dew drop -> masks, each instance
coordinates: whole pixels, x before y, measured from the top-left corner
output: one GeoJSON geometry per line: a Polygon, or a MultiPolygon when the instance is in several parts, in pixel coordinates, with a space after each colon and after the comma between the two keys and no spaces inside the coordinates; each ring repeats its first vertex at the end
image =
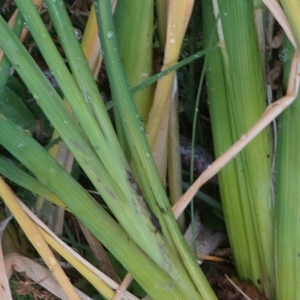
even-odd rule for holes
{"type": "Polygon", "coordinates": [[[57,264],[56,263],[56,259],[52,257],[50,257],[50,263],[53,265],[57,264]]]}
{"type": "Polygon", "coordinates": [[[82,38],[82,33],[80,29],[76,28],[74,28],[74,32],[77,39],[77,40],[81,40],[82,38]]]}
{"type": "Polygon", "coordinates": [[[170,41],[171,44],[174,44],[175,43],[175,39],[173,38],[171,38],[170,41]]]}
{"type": "Polygon", "coordinates": [[[114,32],[112,31],[108,31],[107,33],[107,37],[110,38],[112,38],[114,36],[114,32]]]}
{"type": "Polygon", "coordinates": [[[242,134],[240,138],[242,140],[246,140],[247,136],[246,134],[242,134]]]}

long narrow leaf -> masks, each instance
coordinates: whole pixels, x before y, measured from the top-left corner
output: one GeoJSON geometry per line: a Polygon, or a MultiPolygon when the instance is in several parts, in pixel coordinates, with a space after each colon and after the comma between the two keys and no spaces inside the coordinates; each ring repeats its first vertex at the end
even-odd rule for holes
{"type": "Polygon", "coordinates": [[[177,289],[165,289],[164,286],[174,286],[174,281],[151,260],[144,253],[121,228],[96,201],[94,201],[86,191],[67,173],[61,167],[44,149],[25,132],[11,122],[0,115],[0,136],[1,144],[33,172],[40,180],[49,185],[59,198],[67,204],[71,210],[110,251],[138,281],[149,294],[158,299],[184,299],[184,295],[177,289]],[[21,143],[23,147],[17,147],[21,143]],[[31,156],[34,151],[35,156],[31,156]]]}
{"type": "Polygon", "coordinates": [[[170,236],[174,242],[183,262],[200,294],[203,299],[209,298],[213,299],[214,295],[204,276],[193,257],[191,252],[178,227],[158,174],[146,139],[145,132],[140,130],[140,124],[136,110],[126,80],[117,51],[117,45],[114,26],[112,19],[109,0],[101,1],[97,0],[95,3],[98,20],[99,33],[104,52],[104,56],[112,90],[113,97],[117,102],[123,123],[128,140],[132,140],[129,144],[132,157],[138,172],[142,188],[150,207],[157,215],[162,225],[164,234],[170,236]]]}
{"type": "MultiPolygon", "coordinates": [[[[299,173],[299,165],[300,129],[299,125],[300,107],[300,97],[298,96],[295,102],[279,117],[278,124],[278,144],[276,166],[276,213],[275,217],[276,223],[275,238],[276,244],[276,293],[277,299],[287,299],[296,300],[300,293],[300,287],[298,283],[300,279],[300,264],[299,255],[300,243],[299,228],[300,208],[299,201],[300,193],[299,182],[300,178],[299,173]]],[[[285,40],[284,46],[285,52],[285,63],[284,69],[285,85],[287,81],[294,50],[293,46],[289,41],[285,40]]]]}

